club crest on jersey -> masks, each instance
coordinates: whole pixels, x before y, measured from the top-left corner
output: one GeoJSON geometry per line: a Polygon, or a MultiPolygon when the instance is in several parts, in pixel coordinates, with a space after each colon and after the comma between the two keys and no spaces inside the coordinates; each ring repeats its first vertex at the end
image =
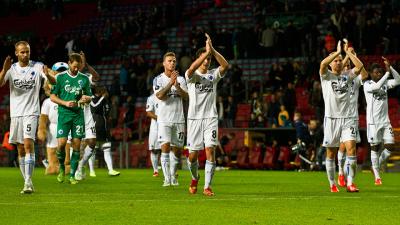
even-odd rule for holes
{"type": "Polygon", "coordinates": [[[32,71],[31,74],[33,76],[35,76],[35,71],[32,71]]]}
{"type": "Polygon", "coordinates": [[[155,87],[155,90],[159,90],[160,88],[159,84],[158,86],[157,84],[155,87]]]}
{"type": "Polygon", "coordinates": [[[63,130],[59,130],[58,133],[60,135],[64,134],[63,133],[63,130]]]}
{"type": "Polygon", "coordinates": [[[208,79],[212,81],[214,77],[211,75],[210,76],[209,74],[208,79]]]}
{"type": "Polygon", "coordinates": [[[339,94],[342,94],[347,92],[349,88],[349,86],[347,82],[346,83],[347,79],[346,77],[341,77],[343,78],[340,78],[336,81],[332,81],[331,84],[333,91],[339,94]]]}

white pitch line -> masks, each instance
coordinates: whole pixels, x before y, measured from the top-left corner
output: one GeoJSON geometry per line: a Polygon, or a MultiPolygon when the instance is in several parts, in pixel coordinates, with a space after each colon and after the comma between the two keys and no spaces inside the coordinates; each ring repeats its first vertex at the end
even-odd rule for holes
{"type": "MultiPolygon", "coordinates": [[[[94,200],[92,201],[88,200],[70,201],[54,201],[32,202],[21,202],[17,203],[11,202],[0,202],[0,205],[16,206],[25,205],[51,204],[55,205],[60,204],[84,204],[82,203],[91,204],[111,204],[135,202],[156,202],[160,201],[173,202],[188,202],[211,201],[222,201],[220,202],[229,201],[254,201],[277,200],[309,200],[321,198],[332,199],[361,199],[361,196],[307,196],[305,197],[263,197],[242,199],[232,198],[215,198],[193,199],[177,199],[173,200],[167,199],[135,199],[137,200],[131,199],[122,200],[110,201],[112,200],[106,201],[98,201],[94,200]]],[[[379,196],[385,198],[400,198],[400,196],[379,196]]]]}

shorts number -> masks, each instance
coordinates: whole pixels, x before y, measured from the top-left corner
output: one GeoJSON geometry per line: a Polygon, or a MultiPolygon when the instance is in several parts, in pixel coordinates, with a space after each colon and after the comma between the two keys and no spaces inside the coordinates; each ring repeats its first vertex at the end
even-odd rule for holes
{"type": "Polygon", "coordinates": [[[31,131],[31,124],[28,124],[27,127],[26,131],[29,132],[31,131]]]}
{"type": "Polygon", "coordinates": [[[183,132],[179,132],[178,135],[178,139],[182,140],[184,136],[184,133],[183,132]]]}
{"type": "Polygon", "coordinates": [[[392,133],[393,135],[393,130],[391,126],[389,129],[391,135],[392,133]]]}
{"type": "Polygon", "coordinates": [[[90,128],[92,133],[95,134],[96,134],[96,130],[95,127],[92,127],[90,128]]]}
{"type": "Polygon", "coordinates": [[[351,134],[355,134],[355,128],[354,127],[350,127],[351,133],[351,134]]]}
{"type": "Polygon", "coordinates": [[[215,138],[217,137],[217,133],[216,130],[213,130],[212,133],[212,138],[216,139],[215,138]]]}
{"type": "Polygon", "coordinates": [[[79,134],[81,133],[81,126],[77,125],[79,126],[76,126],[76,133],[79,134]]]}

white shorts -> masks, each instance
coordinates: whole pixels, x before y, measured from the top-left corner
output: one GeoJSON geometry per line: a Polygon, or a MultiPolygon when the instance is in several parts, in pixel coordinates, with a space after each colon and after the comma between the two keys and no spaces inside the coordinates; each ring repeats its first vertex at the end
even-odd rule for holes
{"type": "Polygon", "coordinates": [[[207,119],[188,119],[188,125],[187,144],[189,151],[197,151],[202,150],[206,147],[214,147],[218,145],[218,118],[209,118],[207,119]]]}
{"type": "MultiPolygon", "coordinates": [[[[361,138],[359,130],[359,125],[358,127],[359,121],[360,120],[355,120],[355,125],[357,126],[356,129],[356,136],[357,134],[356,139],[356,143],[361,143],[361,138]]],[[[341,139],[341,144],[343,142],[341,139]]]]}
{"type": "Polygon", "coordinates": [[[149,150],[154,150],[161,149],[160,144],[158,140],[158,133],[157,129],[154,129],[150,128],[148,142],[149,140],[149,150]]]}
{"type": "Polygon", "coordinates": [[[356,141],[357,137],[357,133],[358,129],[354,119],[344,118],[333,118],[325,117],[324,120],[324,133],[323,146],[326,147],[339,147],[341,141],[342,142],[351,141],[351,140],[356,141]]]}
{"type": "Polygon", "coordinates": [[[35,140],[38,124],[38,120],[39,116],[32,115],[30,116],[12,117],[11,120],[10,126],[10,130],[9,143],[18,144],[18,143],[23,144],[24,144],[24,139],[30,138],[29,139],[35,140]]]}
{"type": "Polygon", "coordinates": [[[162,145],[166,143],[170,143],[171,146],[179,147],[183,147],[184,143],[185,129],[185,124],[183,123],[171,123],[159,122],[158,125],[158,141],[160,145],[162,145]]]}
{"type": "Polygon", "coordinates": [[[83,139],[92,139],[96,138],[96,131],[95,122],[91,114],[89,115],[91,116],[85,116],[85,138],[83,139]]]}
{"type": "Polygon", "coordinates": [[[385,144],[393,144],[394,142],[394,135],[392,127],[390,123],[385,123],[381,124],[368,124],[367,127],[367,133],[368,141],[371,145],[375,145],[383,142],[385,144]]]}
{"type": "Polygon", "coordinates": [[[50,123],[49,126],[47,133],[46,142],[46,147],[51,148],[56,148],[58,147],[57,134],[57,124],[55,123],[50,123]]]}

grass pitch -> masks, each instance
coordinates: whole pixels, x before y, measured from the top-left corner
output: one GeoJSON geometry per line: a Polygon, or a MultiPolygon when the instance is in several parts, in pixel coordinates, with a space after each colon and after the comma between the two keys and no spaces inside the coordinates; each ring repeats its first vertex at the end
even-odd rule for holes
{"type": "Polygon", "coordinates": [[[57,183],[55,176],[45,176],[42,168],[36,169],[33,179],[36,192],[30,195],[19,194],[23,184],[19,170],[15,168],[0,168],[0,224],[167,224],[336,224],[399,224],[400,181],[398,173],[382,174],[383,186],[374,186],[371,173],[358,173],[356,179],[361,193],[348,193],[341,187],[339,193],[330,193],[326,174],[322,172],[305,172],[245,171],[239,170],[217,171],[215,175],[213,189],[217,195],[212,197],[203,196],[201,192],[204,181],[204,171],[200,171],[199,193],[195,195],[188,195],[190,176],[188,171],[179,171],[179,187],[162,187],[162,176],[156,178],[152,177],[152,171],[139,169],[121,170],[121,177],[109,177],[104,169],[96,169],[97,178],[90,177],[76,185],[71,185],[67,182],[62,184],[57,183]]]}

